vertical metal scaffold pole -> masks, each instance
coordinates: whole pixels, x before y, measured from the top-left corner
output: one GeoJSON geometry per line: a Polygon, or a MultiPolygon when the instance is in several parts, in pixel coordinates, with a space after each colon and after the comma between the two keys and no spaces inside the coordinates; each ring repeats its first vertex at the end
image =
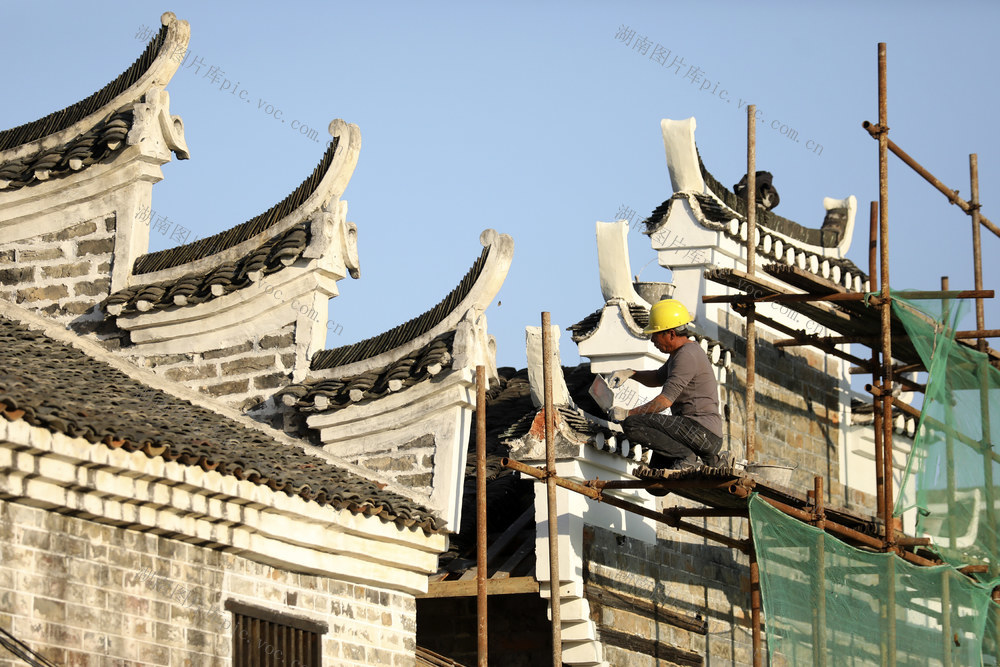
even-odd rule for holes
{"type": "Polygon", "coordinates": [[[486,667],[488,663],[488,598],[486,576],[487,578],[487,523],[486,500],[486,427],[485,423],[486,401],[486,390],[485,367],[479,364],[476,369],[477,389],[476,432],[477,516],[477,602],[478,634],[478,667],[486,667]]]}
{"type": "Polygon", "coordinates": [[[943,667],[952,667],[951,653],[953,644],[951,622],[950,580],[949,578],[951,571],[949,568],[942,568],[941,607],[941,615],[943,667]]]}
{"type": "MultiPolygon", "coordinates": [[[[872,397],[875,457],[876,479],[876,500],[877,514],[881,517],[884,511],[885,499],[885,490],[884,486],[885,472],[883,460],[881,394],[876,392],[872,397]]],[[[879,292],[878,259],[878,202],[872,201],[870,205],[869,264],[870,292],[879,292]]],[[[876,389],[881,390],[879,355],[879,348],[873,345],[871,361],[872,365],[872,384],[876,389]]]]}
{"type": "Polygon", "coordinates": [[[760,579],[756,545],[753,539],[753,532],[752,523],[747,522],[750,526],[749,531],[750,542],[749,561],[751,606],[752,644],[752,667],[763,667],[763,657],[761,627],[761,606],[760,579]]]}
{"type": "Polygon", "coordinates": [[[893,375],[891,337],[891,311],[888,230],[888,149],[886,43],[878,43],[879,164],[879,224],[880,228],[881,290],[882,419],[885,478],[884,498],[882,516],[885,532],[886,551],[894,549],[895,537],[892,518],[893,498],[893,436],[892,403],[893,375]]]}
{"type": "Polygon", "coordinates": [[[814,666],[819,667],[827,667],[826,624],[826,574],[825,551],[825,516],[824,485],[822,476],[815,476],[814,481],[814,501],[816,520],[815,526],[821,531],[817,536],[816,553],[816,567],[814,575],[815,606],[814,617],[814,666]]]}
{"type": "MultiPolygon", "coordinates": [[[[756,246],[756,199],[755,134],[756,106],[751,104],[747,108],[747,188],[746,192],[747,212],[747,271],[750,276],[755,274],[756,246]]],[[[745,427],[746,457],[748,461],[754,460],[755,450],[755,379],[756,343],[755,302],[749,302],[746,317],[746,408],[745,427]]]]}
{"type": "MultiPolygon", "coordinates": [[[[972,222],[973,254],[974,264],[974,289],[979,290],[983,289],[982,270],[980,206],[979,195],[978,160],[976,153],[969,155],[970,173],[971,197],[970,203],[972,222]]],[[[976,298],[976,329],[982,331],[985,327],[983,298],[976,298]]],[[[987,343],[985,338],[979,338],[977,342],[978,351],[986,353],[987,343]]]]}
{"type": "MultiPolygon", "coordinates": [[[[984,368],[980,375],[980,405],[982,417],[982,424],[984,460],[984,474],[986,495],[987,522],[996,527],[998,519],[996,512],[996,500],[994,496],[993,463],[990,454],[992,450],[990,405],[989,396],[989,364],[983,361],[984,368]]],[[[972,216],[973,234],[974,278],[976,289],[982,289],[982,269],[980,204],[977,154],[969,154],[970,166],[971,202],[969,202],[972,216]]],[[[982,331],[985,327],[983,299],[976,298],[976,329],[982,331]]],[[[977,341],[977,349],[985,354],[988,348],[986,339],[981,337],[977,341]]],[[[991,532],[991,548],[994,554],[998,549],[996,531],[991,532]]],[[[991,574],[999,574],[998,566],[994,563],[991,574]]]]}
{"type": "Polygon", "coordinates": [[[546,474],[549,545],[550,591],[552,630],[552,655],[554,667],[562,667],[561,639],[560,576],[558,553],[558,525],[556,473],[552,392],[551,345],[550,336],[550,313],[546,310],[542,315],[542,344],[546,457],[546,474]]]}

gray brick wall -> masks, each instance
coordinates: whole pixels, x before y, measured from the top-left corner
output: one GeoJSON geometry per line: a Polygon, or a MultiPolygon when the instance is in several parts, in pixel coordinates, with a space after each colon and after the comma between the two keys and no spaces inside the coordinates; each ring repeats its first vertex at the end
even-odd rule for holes
{"type": "Polygon", "coordinates": [[[6,244],[0,252],[0,298],[43,313],[61,322],[67,323],[77,319],[109,295],[112,256],[114,247],[115,221],[114,214],[85,221],[58,231],[6,244]]]}
{"type": "Polygon", "coordinates": [[[408,441],[382,449],[368,449],[362,454],[347,458],[350,462],[374,472],[379,479],[387,479],[402,486],[412,489],[418,493],[431,494],[436,450],[435,436],[430,433],[408,441]]]}
{"type": "MultiPolygon", "coordinates": [[[[661,525],[656,543],[648,544],[599,528],[588,527],[584,533],[584,577],[592,612],[604,650],[604,658],[614,667],[656,667],[663,664],[687,664],[683,657],[688,656],[694,661],[701,655],[705,665],[749,665],[752,648],[749,619],[749,574],[747,557],[734,550],[661,525]],[[619,593],[651,603],[660,613],[596,598],[591,592],[596,588],[619,593]],[[698,633],[672,622],[673,615],[707,623],[707,634],[698,633]],[[638,650],[618,639],[624,634],[642,649],[638,650]]],[[[745,520],[715,518],[690,520],[721,532],[746,538],[745,520]]],[[[672,500],[670,505],[690,504],[672,500]]]]}
{"type": "MultiPolygon", "coordinates": [[[[280,388],[290,383],[295,360],[294,324],[289,324],[279,330],[249,339],[244,343],[199,353],[141,356],[131,355],[134,362],[164,376],[226,403],[241,411],[252,410],[259,407],[280,388]]],[[[129,355],[127,347],[124,352],[129,355]]]]}
{"type": "MultiPolygon", "coordinates": [[[[779,337],[763,331],[758,327],[756,378],[756,461],[763,463],[778,462],[797,466],[791,477],[790,484],[793,488],[812,489],[814,476],[820,475],[832,482],[840,479],[838,446],[841,428],[839,412],[841,396],[838,380],[825,366],[829,358],[817,351],[806,348],[775,348],[772,343],[779,337]]],[[[729,313],[719,339],[733,351],[733,365],[721,392],[724,409],[728,409],[729,417],[724,426],[731,450],[739,459],[745,455],[746,382],[746,357],[745,320],[729,313]]]]}
{"type": "MultiPolygon", "coordinates": [[[[323,639],[324,665],[381,665],[399,667],[414,665],[416,609],[414,598],[345,581],[285,571],[230,554],[168,538],[89,521],[0,500],[0,626],[58,665],[229,665],[232,646],[231,614],[222,607],[229,598],[278,612],[321,620],[330,626],[323,639]]],[[[0,667],[23,664],[4,651],[0,653],[0,667]]]]}

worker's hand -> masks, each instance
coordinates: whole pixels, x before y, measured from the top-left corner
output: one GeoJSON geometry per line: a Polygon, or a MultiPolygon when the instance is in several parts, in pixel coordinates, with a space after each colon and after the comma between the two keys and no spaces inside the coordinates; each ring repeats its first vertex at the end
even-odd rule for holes
{"type": "Polygon", "coordinates": [[[622,406],[613,406],[608,412],[609,420],[616,422],[621,422],[629,416],[629,409],[622,406]]]}
{"type": "Polygon", "coordinates": [[[625,369],[616,371],[607,378],[607,383],[610,388],[615,389],[620,387],[634,374],[633,370],[625,369]]]}

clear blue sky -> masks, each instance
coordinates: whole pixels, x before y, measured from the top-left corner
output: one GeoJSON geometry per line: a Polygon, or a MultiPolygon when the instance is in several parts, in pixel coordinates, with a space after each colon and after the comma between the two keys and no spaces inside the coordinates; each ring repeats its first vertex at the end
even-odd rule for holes
{"type": "MultiPolygon", "coordinates": [[[[165,180],[154,187],[153,209],[200,236],[210,235],[252,217],[283,198],[314,168],[324,149],[326,125],[338,116],[361,127],[361,157],[345,196],[360,233],[361,280],[343,279],[329,316],[344,328],[327,346],[346,344],[383,331],[431,307],[454,287],[479,253],[478,233],[489,226],[514,237],[515,259],[505,285],[488,314],[501,365],[524,366],[524,326],[538,324],[543,309],[563,328],[600,307],[594,220],[611,220],[623,205],[645,216],[671,193],[658,121],[697,116],[699,149],[710,171],[730,185],[745,172],[745,112],[738,109],[740,99],[756,103],[765,121],[758,130],[758,167],[772,172],[782,201],[776,212],[809,226],[821,223],[823,196],[859,198],[859,231],[849,257],[866,267],[867,202],[877,198],[877,147],[860,122],[877,119],[876,44],[888,42],[889,118],[893,139],[952,187],[969,196],[968,153],[978,152],[984,213],[999,223],[1000,138],[994,127],[998,80],[993,47],[1000,5],[986,2],[802,3],[795,2],[635,3],[241,3],[169,2],[5,3],[0,10],[6,61],[0,128],[16,126],[80,100],[120,74],[144,49],[143,27],[158,30],[160,13],[170,10],[191,23],[191,54],[201,59],[202,69],[181,68],[168,86],[172,112],[183,117],[192,159],[164,165],[165,180]],[[241,102],[204,76],[212,66],[249,93],[251,103],[241,102]],[[649,59],[657,43],[685,62],[679,73],[649,59]],[[623,25],[652,44],[645,55],[615,37],[623,25]],[[290,129],[292,119],[321,131],[316,143],[290,129]],[[798,143],[769,128],[775,118],[798,132],[798,143]],[[697,84],[683,77],[693,65],[701,72],[697,84]],[[280,110],[285,123],[266,114],[268,104],[280,110]],[[823,146],[820,152],[806,150],[808,140],[823,146]]],[[[890,166],[892,285],[935,290],[946,273],[954,288],[972,288],[970,219],[893,157],[890,166]]],[[[984,231],[985,287],[1000,288],[999,239],[984,231]]],[[[633,235],[631,263],[636,273],[654,257],[646,236],[633,235]]],[[[669,272],[653,263],[641,272],[645,280],[669,280],[669,272]]],[[[1000,328],[1000,305],[987,302],[987,326],[1000,328]]],[[[563,335],[563,362],[577,363],[576,347],[563,335]]],[[[177,244],[154,232],[152,250],[177,244]]]]}

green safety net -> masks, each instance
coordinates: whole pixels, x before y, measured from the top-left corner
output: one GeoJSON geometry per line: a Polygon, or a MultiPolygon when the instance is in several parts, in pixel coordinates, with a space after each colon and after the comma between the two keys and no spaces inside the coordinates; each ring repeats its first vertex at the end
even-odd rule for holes
{"type": "Polygon", "coordinates": [[[997,664],[997,627],[1000,622],[998,606],[990,600],[991,589],[968,578],[949,565],[922,567],[911,565],[894,555],[868,552],[851,547],[816,528],[789,517],[753,493],[749,506],[752,535],[758,559],[769,665],[827,665],[831,667],[870,665],[925,665],[972,666],[997,664]]]}
{"type": "Polygon", "coordinates": [[[985,582],[1000,575],[1000,537],[997,530],[1000,513],[1000,446],[992,444],[1000,442],[1000,372],[988,363],[988,356],[954,340],[960,314],[958,305],[964,301],[906,300],[906,292],[895,292],[893,296],[893,311],[904,325],[911,343],[929,372],[920,421],[894,511],[898,516],[908,509],[917,508],[916,535],[932,537],[934,550],[945,560],[959,566],[973,564],[988,565],[988,572],[979,576],[985,582]]]}

